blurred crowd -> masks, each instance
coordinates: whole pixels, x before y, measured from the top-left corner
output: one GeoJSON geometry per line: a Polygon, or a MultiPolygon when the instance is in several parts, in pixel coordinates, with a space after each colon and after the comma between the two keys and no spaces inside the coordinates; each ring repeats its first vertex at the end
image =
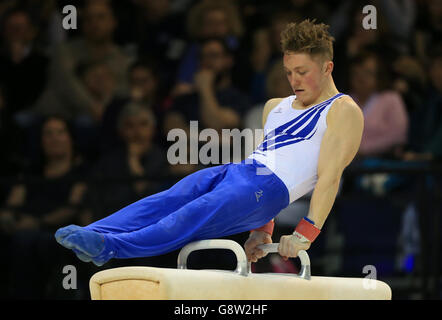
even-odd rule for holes
{"type": "Polygon", "coordinates": [[[0,57],[0,246],[2,271],[11,275],[3,284],[2,292],[13,297],[43,297],[53,290],[47,284],[54,261],[75,261],[68,251],[60,249],[53,240],[55,229],[70,224],[86,225],[138,199],[166,189],[180,177],[201,169],[201,164],[170,165],[167,160],[167,151],[172,142],[167,140],[167,133],[175,127],[189,132],[189,121],[199,120],[199,129],[261,128],[261,108],[268,99],[293,95],[282,66],[279,35],[287,23],[308,18],[328,24],[335,40],[333,76],[339,90],[352,96],[362,109],[365,119],[363,138],[356,161],[375,159],[405,163],[441,161],[442,154],[442,0],[377,0],[371,1],[321,0],[129,0],[125,1],[97,0],[74,1],[78,14],[78,29],[63,29],[63,7],[72,3],[66,0],[5,0],[0,2],[1,51],[0,57]],[[377,9],[377,28],[365,30],[362,23],[365,16],[361,8],[370,3],[377,9]],[[38,278],[28,270],[31,264],[38,272],[38,278]],[[44,284],[28,285],[40,281],[44,284]]]}

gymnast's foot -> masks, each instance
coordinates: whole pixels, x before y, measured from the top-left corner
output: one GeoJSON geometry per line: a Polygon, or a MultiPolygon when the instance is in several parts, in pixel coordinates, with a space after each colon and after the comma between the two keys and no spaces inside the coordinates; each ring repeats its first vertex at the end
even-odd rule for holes
{"type": "Polygon", "coordinates": [[[66,227],[58,229],[55,235],[56,241],[63,246],[74,251],[78,258],[84,262],[88,262],[92,261],[95,265],[100,266],[107,262],[109,258],[105,259],[102,254],[105,248],[104,236],[101,234],[93,231],[87,230],[81,227],[75,225],[71,225],[66,227]]]}

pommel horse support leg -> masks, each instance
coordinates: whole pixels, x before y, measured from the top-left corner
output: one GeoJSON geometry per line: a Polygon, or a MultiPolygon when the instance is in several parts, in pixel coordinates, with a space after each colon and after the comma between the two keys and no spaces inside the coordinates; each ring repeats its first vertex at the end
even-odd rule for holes
{"type": "MultiPolygon", "coordinates": [[[[389,286],[384,282],[372,279],[310,276],[310,260],[306,251],[300,251],[301,269],[299,274],[262,273],[256,274],[252,273],[243,248],[236,241],[215,239],[198,241],[189,244],[182,248],[178,257],[178,268],[130,267],[115,268],[101,271],[93,275],[90,280],[90,290],[92,300],[236,300],[322,300],[326,299],[339,300],[390,300],[392,292],[389,286]],[[194,251],[203,249],[230,249],[235,253],[237,260],[237,267],[235,271],[215,270],[189,270],[186,265],[189,254],[194,251]]],[[[261,249],[271,253],[277,252],[277,244],[262,245],[261,249]]]]}

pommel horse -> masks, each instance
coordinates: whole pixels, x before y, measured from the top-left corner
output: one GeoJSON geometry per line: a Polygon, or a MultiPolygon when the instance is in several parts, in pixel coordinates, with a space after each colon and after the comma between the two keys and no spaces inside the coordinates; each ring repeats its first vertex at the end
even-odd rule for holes
{"type": "MultiPolygon", "coordinates": [[[[93,275],[90,280],[90,291],[92,300],[391,300],[392,293],[390,287],[385,283],[376,279],[311,276],[310,260],[306,251],[300,251],[298,255],[301,262],[300,274],[269,273],[251,273],[251,265],[247,260],[244,250],[239,244],[231,240],[212,239],[214,240],[203,240],[190,243],[182,248],[178,256],[177,269],[169,268],[141,267],[123,267],[104,270],[93,275]],[[237,260],[237,266],[234,271],[220,270],[193,270],[187,269],[187,259],[191,252],[204,249],[229,249],[235,253],[237,260]]],[[[259,246],[267,253],[277,253],[278,243],[259,246]]]]}

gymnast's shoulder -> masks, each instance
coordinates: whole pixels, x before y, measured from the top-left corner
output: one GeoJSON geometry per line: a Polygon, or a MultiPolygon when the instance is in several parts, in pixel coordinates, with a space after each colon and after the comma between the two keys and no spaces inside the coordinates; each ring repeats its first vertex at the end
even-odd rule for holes
{"type": "Polygon", "coordinates": [[[357,103],[350,97],[350,96],[346,95],[341,97],[334,102],[327,115],[327,124],[334,123],[339,124],[349,121],[355,125],[359,126],[363,126],[364,118],[363,113],[361,109],[357,103]]]}
{"type": "Polygon", "coordinates": [[[265,120],[272,109],[273,109],[285,98],[271,98],[273,99],[269,99],[265,104],[263,108],[262,117],[263,115],[263,120],[265,120]]]}

